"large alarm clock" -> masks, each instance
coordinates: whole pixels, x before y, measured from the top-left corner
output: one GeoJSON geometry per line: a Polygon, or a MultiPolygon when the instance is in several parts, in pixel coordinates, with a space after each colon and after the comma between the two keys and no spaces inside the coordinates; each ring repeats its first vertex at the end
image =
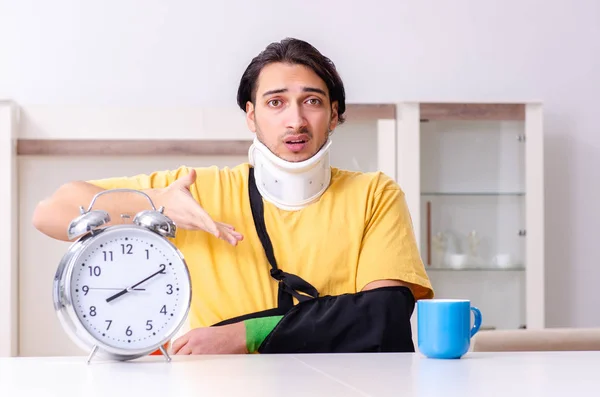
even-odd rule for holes
{"type": "Polygon", "coordinates": [[[81,214],[71,222],[68,228],[69,241],[77,238],[60,261],[54,280],[53,289],[54,307],[63,328],[76,345],[89,351],[88,364],[95,354],[122,361],[135,359],[160,350],[166,359],[171,360],[165,347],[175,335],[186,320],[190,306],[192,293],[189,271],[184,257],[169,239],[176,236],[176,224],[165,215],[163,206],[157,209],[149,196],[141,191],[130,189],[111,189],[100,192],[94,196],[87,210],[80,206],[81,214]],[[115,192],[127,192],[145,195],[152,209],[138,212],[131,222],[107,225],[111,220],[107,211],[92,208],[99,196],[115,192]]]}

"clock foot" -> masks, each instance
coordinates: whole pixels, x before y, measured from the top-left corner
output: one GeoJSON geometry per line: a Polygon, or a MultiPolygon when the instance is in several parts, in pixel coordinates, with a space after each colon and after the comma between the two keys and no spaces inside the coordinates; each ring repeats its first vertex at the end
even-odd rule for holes
{"type": "Polygon", "coordinates": [[[162,346],[159,348],[162,353],[165,357],[168,363],[169,362],[171,361],[171,358],[164,347],[165,346],[162,346]]]}
{"type": "Polygon", "coordinates": [[[88,357],[87,364],[89,364],[91,360],[97,351],[98,350],[98,346],[96,345],[95,344],[89,356],[88,357]]]}

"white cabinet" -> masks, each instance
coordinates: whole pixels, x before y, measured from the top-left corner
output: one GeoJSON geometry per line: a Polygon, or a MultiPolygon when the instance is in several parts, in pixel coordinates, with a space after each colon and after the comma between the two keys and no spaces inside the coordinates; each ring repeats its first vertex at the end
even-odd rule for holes
{"type": "Polygon", "coordinates": [[[542,105],[537,103],[494,104],[424,103],[398,103],[396,111],[397,133],[397,179],[406,194],[423,259],[438,298],[467,298],[482,310],[484,327],[494,329],[545,328],[544,285],[544,198],[542,105]]]}

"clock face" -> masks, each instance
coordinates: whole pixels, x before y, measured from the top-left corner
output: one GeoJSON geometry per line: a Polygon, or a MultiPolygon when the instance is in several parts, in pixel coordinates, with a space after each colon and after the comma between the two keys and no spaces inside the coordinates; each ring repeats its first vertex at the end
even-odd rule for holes
{"type": "Polygon", "coordinates": [[[133,350],[150,348],[162,342],[173,333],[187,314],[191,291],[187,269],[177,250],[165,239],[148,230],[132,226],[108,229],[93,238],[77,257],[72,270],[70,287],[71,299],[76,315],[90,334],[99,341],[114,348],[133,350]]]}

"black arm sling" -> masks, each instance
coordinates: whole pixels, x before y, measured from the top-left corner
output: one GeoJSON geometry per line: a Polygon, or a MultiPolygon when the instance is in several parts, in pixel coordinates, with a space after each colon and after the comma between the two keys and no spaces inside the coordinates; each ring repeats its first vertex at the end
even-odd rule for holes
{"type": "Polygon", "coordinates": [[[320,296],[316,288],[298,276],[285,272],[278,268],[270,238],[266,230],[262,197],[257,189],[254,176],[254,169],[250,167],[249,180],[249,195],[252,213],[257,233],[271,268],[270,273],[271,277],[278,281],[278,307],[271,309],[243,315],[220,322],[216,326],[234,323],[252,318],[282,315],[282,319],[259,347],[258,353],[333,353],[356,352],[414,352],[410,319],[414,310],[415,300],[409,288],[402,286],[387,287],[350,294],[344,294],[336,296],[320,296]],[[295,306],[293,300],[294,296],[299,301],[295,306]]]}

